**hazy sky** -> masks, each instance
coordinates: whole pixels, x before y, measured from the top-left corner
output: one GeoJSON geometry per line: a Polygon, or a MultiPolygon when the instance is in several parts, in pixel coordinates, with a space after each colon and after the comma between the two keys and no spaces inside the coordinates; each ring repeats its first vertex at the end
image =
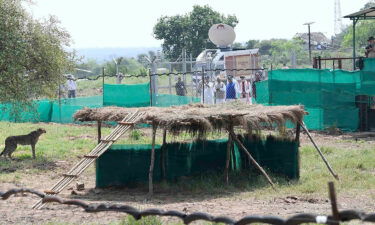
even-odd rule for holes
{"type": "MultiPolygon", "coordinates": [[[[160,46],[161,42],[155,39],[152,35],[154,25],[159,17],[186,13],[192,10],[192,5],[209,5],[215,10],[225,14],[235,14],[240,21],[235,30],[237,35],[236,42],[244,42],[251,39],[290,38],[297,32],[306,32],[308,27],[301,25],[306,22],[315,21],[311,28],[312,32],[321,31],[329,37],[333,34],[334,8],[334,0],[210,0],[152,0],[148,1],[144,0],[55,0],[35,0],[35,5],[29,7],[35,17],[39,18],[54,15],[59,18],[64,28],[69,31],[74,41],[73,47],[149,47],[160,46]]],[[[368,0],[341,0],[342,16],[358,11],[368,0]]],[[[344,25],[351,22],[347,19],[343,19],[344,25]]]]}

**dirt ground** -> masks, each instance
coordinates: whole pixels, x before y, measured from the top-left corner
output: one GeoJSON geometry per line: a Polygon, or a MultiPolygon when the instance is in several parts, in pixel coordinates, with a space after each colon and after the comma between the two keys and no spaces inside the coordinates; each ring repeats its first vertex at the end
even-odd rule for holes
{"type": "MultiPolygon", "coordinates": [[[[59,195],[65,198],[76,198],[92,203],[117,203],[126,204],[143,209],[154,207],[169,210],[176,210],[190,213],[198,211],[209,213],[215,215],[224,215],[238,219],[247,215],[270,215],[286,217],[299,213],[307,212],[325,215],[330,212],[330,203],[327,195],[289,195],[249,196],[247,192],[221,194],[213,195],[206,191],[201,194],[171,193],[156,190],[155,197],[150,201],[145,201],[147,190],[131,189],[94,189],[95,183],[94,169],[90,168],[78,179],[85,184],[85,190],[72,195],[75,183],[71,185],[59,195]]],[[[39,199],[31,195],[25,197],[14,196],[5,201],[0,201],[0,224],[37,224],[61,222],[83,224],[107,224],[124,218],[125,214],[112,212],[88,213],[77,207],[55,204],[50,204],[41,210],[34,210],[30,207],[39,199]]],[[[27,187],[39,190],[45,190],[52,186],[60,177],[63,173],[75,163],[74,159],[70,161],[57,161],[54,169],[43,173],[26,176],[16,183],[0,183],[0,190],[5,190],[17,187],[27,187]]],[[[348,134],[336,136],[313,132],[313,136],[320,146],[331,146],[356,149],[375,144],[375,136],[369,135],[365,138],[356,134],[348,134]],[[348,139],[355,140],[356,138],[361,140],[361,144],[355,141],[344,141],[348,139]]],[[[375,196],[375,188],[362,193],[340,193],[338,200],[340,209],[358,209],[367,212],[375,212],[375,204],[369,200],[369,195],[375,196]]],[[[301,146],[310,145],[306,135],[302,134],[301,139],[301,146]]],[[[169,218],[168,221],[178,221],[169,218]]]]}

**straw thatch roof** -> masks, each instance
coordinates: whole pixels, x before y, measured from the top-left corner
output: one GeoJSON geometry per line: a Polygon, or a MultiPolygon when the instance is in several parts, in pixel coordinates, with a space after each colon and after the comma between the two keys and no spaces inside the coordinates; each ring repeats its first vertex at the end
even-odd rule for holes
{"type": "Polygon", "coordinates": [[[254,130],[259,130],[264,127],[275,125],[283,127],[288,120],[295,124],[301,121],[306,113],[303,107],[299,105],[289,106],[273,106],[251,105],[237,101],[223,104],[211,105],[194,104],[179,106],[175,106],[163,108],[155,107],[131,108],[112,107],[94,108],[85,108],[76,112],[74,116],[75,120],[80,121],[121,121],[126,115],[137,111],[146,113],[135,121],[135,123],[144,123],[153,124],[167,130],[173,134],[179,134],[182,130],[200,136],[208,132],[216,130],[225,130],[231,126],[240,126],[251,133],[254,130]]]}

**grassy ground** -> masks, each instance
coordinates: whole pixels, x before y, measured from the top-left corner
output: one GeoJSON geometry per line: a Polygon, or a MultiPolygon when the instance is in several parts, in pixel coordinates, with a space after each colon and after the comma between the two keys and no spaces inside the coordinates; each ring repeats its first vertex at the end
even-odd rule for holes
{"type": "MultiPolygon", "coordinates": [[[[231,181],[229,185],[224,185],[221,173],[211,173],[191,178],[185,178],[173,184],[161,183],[156,185],[156,189],[162,190],[167,193],[187,193],[192,195],[205,193],[210,195],[225,196],[233,200],[251,198],[271,199],[280,196],[327,196],[327,182],[333,179],[315,150],[303,134],[302,145],[300,149],[301,155],[301,177],[299,181],[287,181],[281,178],[273,176],[273,180],[277,183],[277,192],[270,188],[263,177],[246,173],[233,173],[229,176],[231,181]]],[[[31,176],[47,173],[51,170],[58,169],[59,161],[77,162],[79,157],[89,152],[96,144],[96,126],[86,126],[51,124],[14,123],[0,122],[0,150],[4,147],[4,141],[6,136],[24,134],[41,127],[46,129],[47,133],[42,136],[36,148],[37,160],[32,160],[30,146],[19,146],[14,154],[15,160],[10,161],[0,158],[0,183],[27,183],[26,181],[31,176]]],[[[353,196],[360,194],[366,194],[370,203],[375,201],[375,140],[358,140],[347,135],[342,137],[328,136],[321,136],[314,134],[326,157],[340,177],[340,181],[335,183],[338,195],[353,196]]],[[[150,129],[140,129],[132,132],[119,142],[130,144],[151,143],[150,129]]],[[[140,223],[136,223],[127,217],[121,221],[113,224],[160,224],[160,219],[151,217],[140,223]]],[[[167,137],[168,141],[190,141],[191,137],[186,134],[179,137],[167,137]]],[[[210,135],[209,139],[222,138],[227,134],[210,135]]],[[[110,128],[103,128],[104,136],[110,132],[110,128]]],[[[157,139],[157,143],[161,144],[161,132],[157,139]]]]}

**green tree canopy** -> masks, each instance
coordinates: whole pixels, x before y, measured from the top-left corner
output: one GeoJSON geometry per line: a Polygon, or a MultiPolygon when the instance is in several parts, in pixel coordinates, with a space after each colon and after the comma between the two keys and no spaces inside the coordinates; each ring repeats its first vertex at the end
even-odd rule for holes
{"type": "Polygon", "coordinates": [[[22,6],[22,0],[0,0],[0,103],[10,102],[19,106],[26,106],[31,99],[40,97],[51,96],[55,94],[58,86],[63,80],[63,74],[72,69],[73,63],[73,54],[67,51],[67,47],[70,43],[70,36],[66,31],[59,27],[59,22],[55,17],[51,17],[43,21],[37,21],[30,16],[22,6]]]}
{"type": "MultiPolygon", "coordinates": [[[[357,23],[356,28],[356,46],[363,47],[367,46],[367,41],[370,36],[375,36],[375,20],[362,20],[357,23]]],[[[345,36],[344,37],[343,36],[342,47],[352,47],[353,35],[353,28],[351,25],[347,30],[343,31],[345,32],[345,36]]],[[[369,1],[369,2],[365,4],[363,8],[360,10],[366,9],[371,7],[375,7],[375,2],[371,1],[369,1]]],[[[364,49],[362,49],[362,52],[364,52],[364,49]]]]}
{"type": "Polygon", "coordinates": [[[214,10],[210,7],[208,5],[202,6],[195,5],[192,12],[184,15],[179,15],[167,17],[167,16],[159,18],[154,28],[154,35],[156,39],[163,40],[162,48],[165,55],[170,59],[177,59],[182,52],[182,49],[186,49],[187,53],[191,53],[195,58],[204,48],[216,48],[208,39],[208,30],[213,24],[224,23],[234,27],[238,24],[238,20],[235,15],[230,15],[226,16],[214,10]]]}

